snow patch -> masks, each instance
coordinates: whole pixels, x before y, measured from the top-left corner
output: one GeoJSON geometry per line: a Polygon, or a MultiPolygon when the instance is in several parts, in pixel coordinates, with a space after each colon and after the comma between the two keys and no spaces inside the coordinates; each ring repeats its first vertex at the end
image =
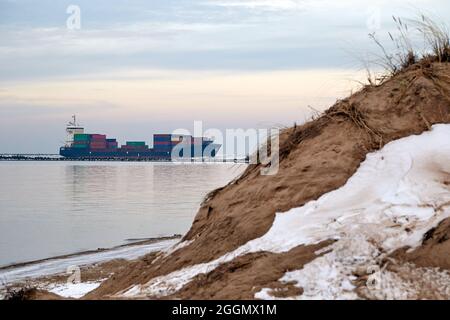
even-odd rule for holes
{"type": "Polygon", "coordinates": [[[357,295],[354,291],[355,287],[351,281],[356,279],[352,272],[358,267],[370,265],[380,254],[379,250],[372,244],[366,241],[364,237],[355,235],[355,237],[342,239],[327,248],[332,251],[314,260],[310,263],[305,265],[303,269],[286,273],[280,280],[282,282],[297,282],[296,286],[303,288],[304,293],[296,299],[315,300],[343,299],[348,300],[358,299],[357,295]]]}
{"type": "MultiPolygon", "coordinates": [[[[127,297],[148,296],[164,296],[177,291],[199,274],[210,272],[221,264],[232,260],[238,256],[251,252],[264,251],[279,253],[288,251],[300,245],[316,244],[329,239],[339,240],[331,246],[332,251],[316,259],[299,270],[287,273],[281,280],[294,280],[306,291],[301,297],[312,299],[353,299],[357,297],[354,291],[352,273],[356,267],[374,264],[385,254],[403,246],[419,246],[425,233],[444,219],[450,216],[450,189],[444,182],[450,175],[450,125],[434,125],[431,131],[415,136],[410,136],[387,144],[382,150],[369,154],[358,170],[347,182],[344,186],[302,206],[283,213],[278,213],[270,230],[262,237],[249,242],[237,249],[213,261],[188,267],[160,277],[155,278],[146,284],[134,286],[119,294],[127,297]]],[[[263,289],[256,297],[267,297],[269,290],[263,289]]]]}
{"type": "Polygon", "coordinates": [[[67,283],[59,284],[55,284],[42,288],[45,290],[63,297],[68,298],[80,298],[99,287],[103,280],[102,281],[96,282],[67,283]]]}

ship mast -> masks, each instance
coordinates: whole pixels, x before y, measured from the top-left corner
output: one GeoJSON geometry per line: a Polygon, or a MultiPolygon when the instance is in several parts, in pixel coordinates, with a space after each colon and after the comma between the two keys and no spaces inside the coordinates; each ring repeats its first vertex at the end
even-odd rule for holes
{"type": "Polygon", "coordinates": [[[78,125],[76,121],[76,115],[72,115],[72,120],[74,121],[70,121],[68,124],[69,127],[77,127],[78,125]]]}

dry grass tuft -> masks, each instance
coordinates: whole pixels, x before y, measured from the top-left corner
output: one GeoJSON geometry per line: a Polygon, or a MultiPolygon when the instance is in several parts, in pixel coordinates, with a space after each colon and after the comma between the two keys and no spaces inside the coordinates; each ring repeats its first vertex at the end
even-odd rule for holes
{"type": "Polygon", "coordinates": [[[393,76],[410,67],[419,63],[450,62],[450,41],[448,29],[445,24],[439,24],[422,14],[419,19],[414,19],[402,20],[401,18],[393,16],[392,18],[396,26],[396,33],[388,33],[389,37],[395,48],[394,52],[389,52],[381,41],[377,37],[375,33],[368,34],[381,51],[381,55],[375,55],[376,59],[372,63],[382,68],[385,72],[378,77],[374,77],[374,73],[370,70],[369,63],[365,61],[365,67],[368,77],[368,86],[376,86],[382,84],[393,76]],[[426,47],[422,52],[416,48],[411,40],[411,35],[412,31],[417,31],[424,40],[426,47]]]}
{"type": "Polygon", "coordinates": [[[424,38],[428,45],[431,50],[430,54],[423,56],[430,58],[436,62],[450,62],[450,40],[448,28],[443,24],[439,24],[435,22],[431,19],[423,15],[422,15],[420,20],[415,21],[417,28],[424,38]]]}

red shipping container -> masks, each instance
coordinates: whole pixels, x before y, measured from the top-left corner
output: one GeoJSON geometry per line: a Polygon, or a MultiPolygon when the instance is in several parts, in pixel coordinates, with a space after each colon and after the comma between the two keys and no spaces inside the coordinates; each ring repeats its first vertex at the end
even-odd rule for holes
{"type": "Polygon", "coordinates": [[[171,134],[154,134],[154,137],[170,137],[173,135],[171,134]]]}
{"type": "Polygon", "coordinates": [[[91,143],[90,146],[92,148],[106,148],[106,144],[104,143],[91,143]]]}
{"type": "Polygon", "coordinates": [[[102,140],[106,140],[106,135],[100,134],[91,134],[91,140],[95,140],[98,139],[102,140]]]}
{"type": "Polygon", "coordinates": [[[167,145],[165,146],[169,145],[169,146],[173,143],[170,141],[154,141],[154,145],[167,145]]]}

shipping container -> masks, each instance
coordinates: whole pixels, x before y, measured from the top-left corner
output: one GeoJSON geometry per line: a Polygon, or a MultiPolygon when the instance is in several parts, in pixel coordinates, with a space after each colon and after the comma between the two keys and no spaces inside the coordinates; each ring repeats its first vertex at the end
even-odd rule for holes
{"type": "Polygon", "coordinates": [[[163,137],[167,138],[168,137],[172,137],[172,134],[154,134],[154,137],[163,137]]]}
{"type": "Polygon", "coordinates": [[[90,146],[92,148],[106,148],[106,143],[91,143],[90,146]]]}
{"type": "Polygon", "coordinates": [[[172,145],[157,145],[153,147],[155,148],[153,149],[158,150],[170,150],[172,149],[172,145]]]}
{"type": "Polygon", "coordinates": [[[109,138],[105,140],[108,142],[117,142],[117,139],[113,138],[114,139],[109,138]]]}
{"type": "Polygon", "coordinates": [[[146,145],[145,141],[127,141],[126,144],[128,146],[144,146],[146,145]]]}
{"type": "Polygon", "coordinates": [[[121,147],[122,149],[135,150],[148,149],[148,145],[132,146],[134,145],[124,145],[121,147]]]}
{"type": "Polygon", "coordinates": [[[152,144],[157,145],[168,145],[168,146],[172,145],[172,142],[170,141],[154,141],[154,143],[152,144]]]}
{"type": "Polygon", "coordinates": [[[100,134],[91,134],[91,139],[99,139],[104,140],[106,139],[106,135],[100,134]]]}
{"type": "Polygon", "coordinates": [[[157,134],[159,135],[154,135],[153,137],[153,141],[171,141],[172,137],[172,135],[170,134],[157,134]]]}
{"type": "Polygon", "coordinates": [[[92,142],[91,141],[90,146],[105,146],[106,148],[107,143],[105,142],[92,142]]]}
{"type": "Polygon", "coordinates": [[[90,142],[93,143],[107,143],[106,140],[107,139],[91,139],[90,142]]]}
{"type": "Polygon", "coordinates": [[[153,138],[153,141],[163,142],[165,141],[169,141],[170,143],[171,139],[170,138],[166,139],[168,138],[153,138]]]}
{"type": "Polygon", "coordinates": [[[86,148],[86,149],[90,146],[86,144],[75,144],[71,147],[79,149],[85,148],[86,148]]]}
{"type": "Polygon", "coordinates": [[[83,141],[79,140],[81,141],[73,141],[72,145],[73,144],[74,145],[88,145],[89,143],[89,141],[83,141]]]}
{"type": "Polygon", "coordinates": [[[165,143],[169,144],[173,141],[169,140],[153,140],[153,143],[165,143]]]}
{"type": "Polygon", "coordinates": [[[78,133],[74,134],[74,141],[87,141],[89,140],[91,135],[89,134],[85,134],[78,133]]]}

